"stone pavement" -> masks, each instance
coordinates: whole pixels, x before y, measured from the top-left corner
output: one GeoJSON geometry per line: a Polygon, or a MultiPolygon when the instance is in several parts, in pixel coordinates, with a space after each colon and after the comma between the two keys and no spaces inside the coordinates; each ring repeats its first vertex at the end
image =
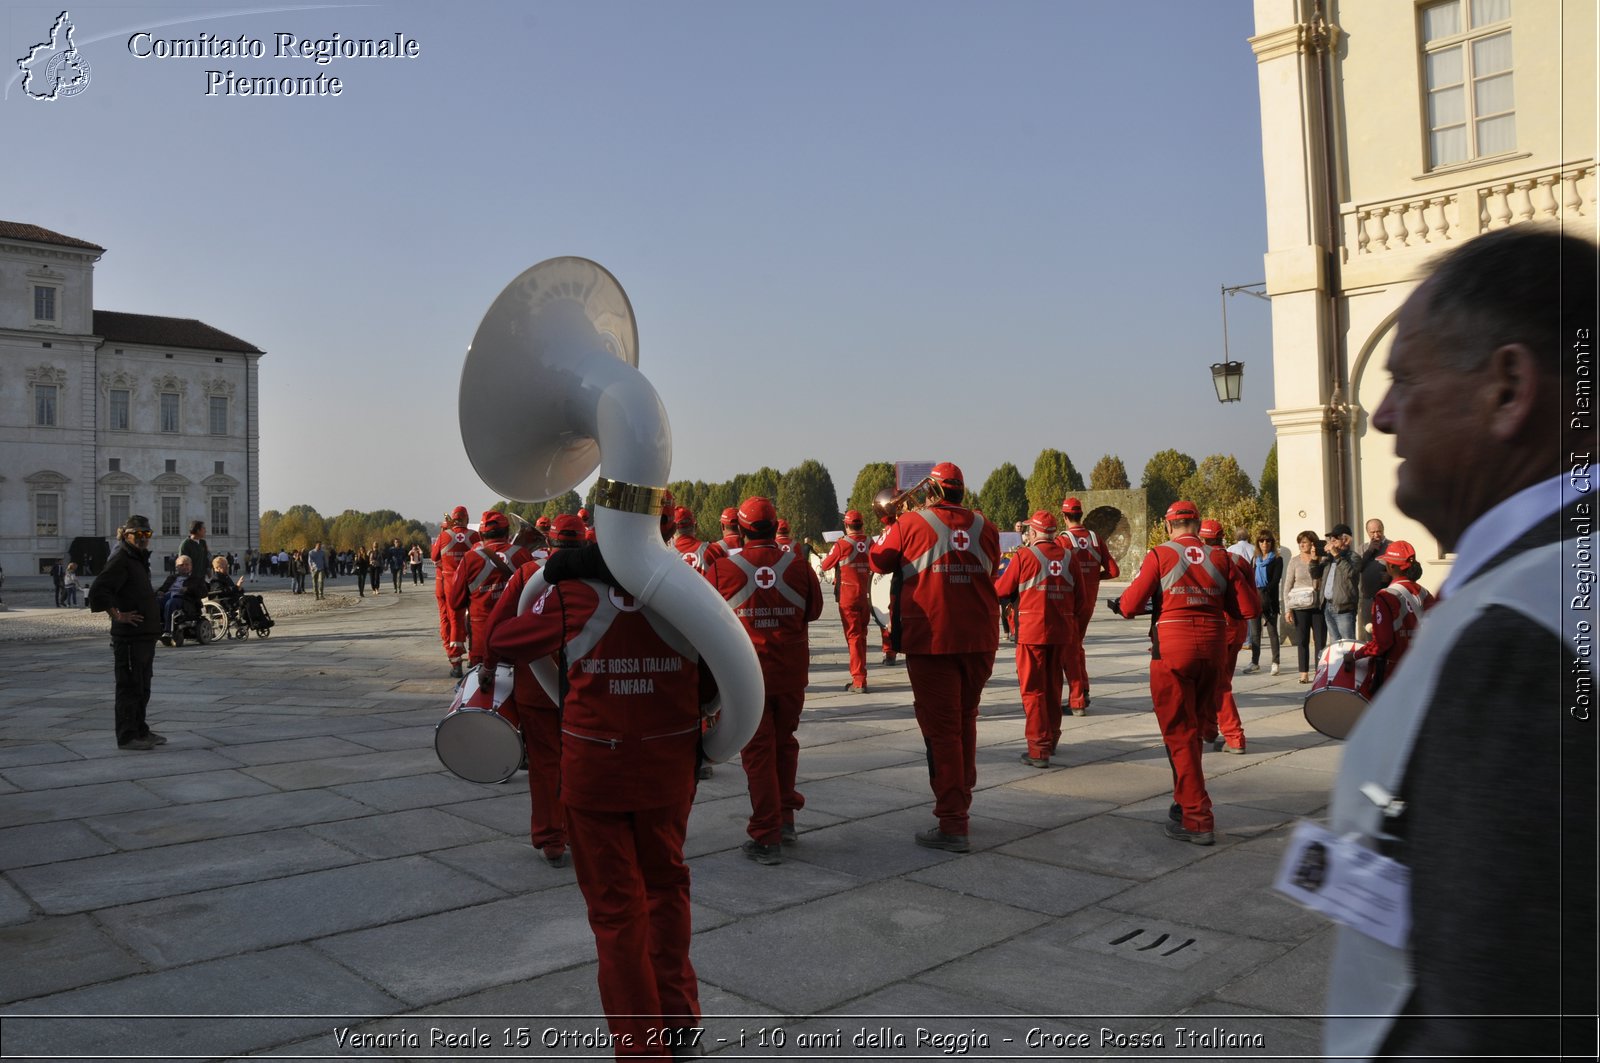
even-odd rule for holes
{"type": "MultiPolygon", "coordinates": [[[[571,869],[550,869],[529,845],[524,777],[496,786],[467,783],[441,769],[432,749],[433,729],[451,698],[430,585],[359,602],[345,579],[313,610],[283,617],[270,639],[158,650],[150,720],[171,742],[153,752],[118,752],[111,731],[111,657],[103,634],[0,642],[0,1027],[4,1057],[210,1059],[252,1054],[318,1058],[553,1058],[605,1056],[591,938],[571,869]]],[[[701,980],[708,1049],[724,1058],[1126,1058],[1145,1055],[1274,1058],[1316,1055],[1330,925],[1270,891],[1277,860],[1295,818],[1322,812],[1341,751],[1303,724],[1294,673],[1235,677],[1250,753],[1205,756],[1219,833],[1213,849],[1173,842],[1163,835],[1171,778],[1148,702],[1145,624],[1098,613],[1087,640],[1095,696],[1088,717],[1067,719],[1056,768],[1022,766],[1022,722],[1011,647],[1003,642],[981,719],[971,855],[921,850],[910,836],[934,821],[905,669],[871,667],[869,695],[848,694],[841,626],[831,606],[813,629],[812,681],[802,728],[800,839],[776,868],[753,864],[738,853],[748,806],[738,766],[721,766],[700,789],[687,837],[695,901],[693,959],[701,980]]],[[[14,639],[31,612],[12,603],[0,639],[14,639]]],[[[306,605],[273,590],[267,601],[285,615],[306,605]]]]}

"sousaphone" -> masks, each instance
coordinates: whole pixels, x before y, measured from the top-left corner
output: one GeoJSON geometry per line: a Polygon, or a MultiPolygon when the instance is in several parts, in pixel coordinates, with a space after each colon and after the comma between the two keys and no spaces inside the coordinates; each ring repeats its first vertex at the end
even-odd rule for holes
{"type": "MultiPolygon", "coordinates": [[[[458,406],[462,439],[473,468],[494,493],[511,500],[535,502],[565,494],[600,469],[594,521],[597,541],[608,568],[625,591],[676,628],[709,664],[719,687],[718,702],[702,708],[715,719],[702,740],[707,758],[725,761],[746,745],[759,722],[765,693],[760,667],[747,633],[709,582],[660,539],[659,513],[671,463],[671,432],[658,392],[638,370],[638,336],[630,302],[617,280],[599,264],[576,256],[544,260],[521,274],[494,301],[477,330],[463,366],[458,406]]],[[[546,660],[533,668],[546,692],[556,697],[555,669],[546,660]]],[[[547,586],[540,572],[524,588],[524,601],[533,601],[547,586]]]]}

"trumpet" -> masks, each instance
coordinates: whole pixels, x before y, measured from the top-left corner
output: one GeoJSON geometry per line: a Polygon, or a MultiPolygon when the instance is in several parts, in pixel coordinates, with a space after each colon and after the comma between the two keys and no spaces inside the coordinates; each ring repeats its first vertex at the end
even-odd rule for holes
{"type": "Polygon", "coordinates": [[[887,525],[905,513],[922,508],[928,504],[929,494],[934,482],[930,474],[905,491],[897,494],[890,488],[883,489],[874,496],[871,505],[881,522],[887,525]]]}

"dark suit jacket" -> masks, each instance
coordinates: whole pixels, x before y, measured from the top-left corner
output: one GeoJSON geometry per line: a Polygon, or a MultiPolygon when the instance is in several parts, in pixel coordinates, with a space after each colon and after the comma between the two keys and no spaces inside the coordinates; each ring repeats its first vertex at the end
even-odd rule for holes
{"type": "MultiPolygon", "coordinates": [[[[1411,868],[1412,938],[1416,985],[1405,1012],[1383,1045],[1383,1054],[1480,1055],[1502,1053],[1549,1055],[1561,1050],[1593,1056],[1595,1043],[1596,965],[1596,723],[1568,714],[1577,693],[1573,645],[1511,609],[1493,606],[1463,632],[1444,662],[1442,678],[1422,724],[1400,796],[1408,803],[1400,830],[1405,840],[1396,856],[1411,868]],[[1591,1019],[1562,1026],[1554,1020],[1476,1020],[1485,1014],[1549,1014],[1589,1012],[1591,1019]]],[[[1475,575],[1473,580],[1528,550],[1593,529],[1593,509],[1582,525],[1575,505],[1543,521],[1475,575]]]]}

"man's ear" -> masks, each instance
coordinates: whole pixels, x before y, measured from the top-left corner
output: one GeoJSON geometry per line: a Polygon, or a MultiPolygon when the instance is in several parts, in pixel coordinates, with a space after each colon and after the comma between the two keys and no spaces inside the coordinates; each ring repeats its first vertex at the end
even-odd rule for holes
{"type": "Polygon", "coordinates": [[[1530,428],[1538,410],[1542,381],[1536,356],[1526,344],[1513,343],[1501,346],[1490,354],[1484,367],[1481,396],[1485,427],[1491,438],[1500,443],[1513,442],[1530,428]]]}

